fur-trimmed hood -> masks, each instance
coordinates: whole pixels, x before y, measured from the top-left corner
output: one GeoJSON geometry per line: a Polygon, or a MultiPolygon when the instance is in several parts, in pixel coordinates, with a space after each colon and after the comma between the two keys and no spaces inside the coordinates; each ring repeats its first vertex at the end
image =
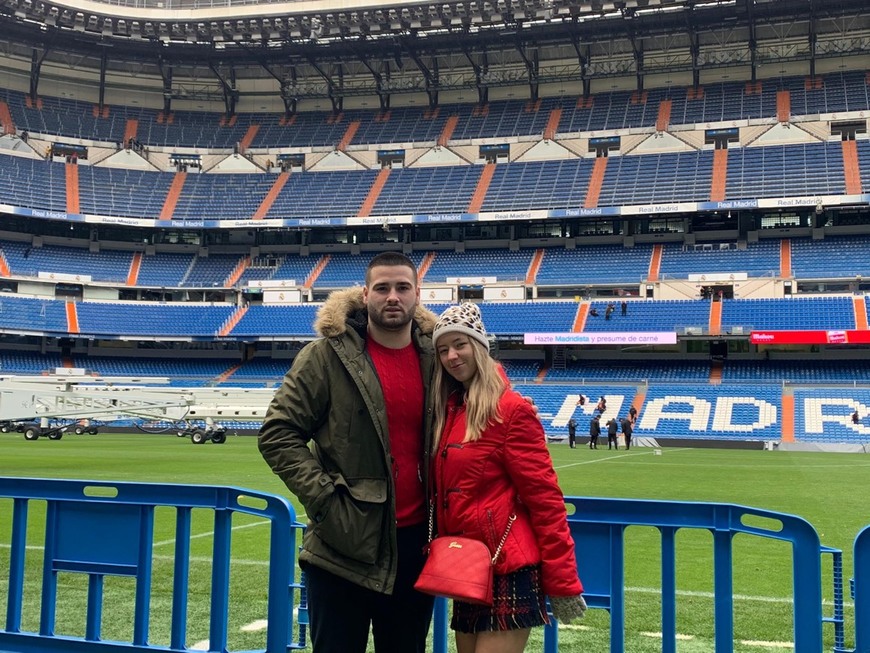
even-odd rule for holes
{"type": "MultiPolygon", "coordinates": [[[[364,330],[368,320],[366,309],[363,299],[363,287],[355,287],[350,289],[335,291],[330,294],[324,304],[318,311],[314,324],[315,332],[324,337],[335,337],[343,335],[349,326],[357,330],[364,330]]],[[[438,316],[422,305],[418,305],[415,312],[414,319],[423,334],[431,336],[438,316]]]]}

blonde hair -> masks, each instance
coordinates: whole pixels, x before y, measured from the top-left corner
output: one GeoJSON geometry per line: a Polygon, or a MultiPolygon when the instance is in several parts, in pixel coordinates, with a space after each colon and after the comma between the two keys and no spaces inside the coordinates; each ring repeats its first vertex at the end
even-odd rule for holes
{"type": "Polygon", "coordinates": [[[446,423],[448,399],[455,392],[464,392],[466,409],[466,433],[463,442],[472,442],[478,440],[486,427],[492,423],[502,423],[498,410],[498,401],[509,385],[500,373],[496,362],[482,345],[473,338],[467,339],[472,347],[473,358],[477,368],[476,374],[471,380],[467,389],[447,373],[439,360],[436,366],[433,384],[434,390],[434,406],[436,414],[433,443],[433,450],[437,449],[446,423]]]}

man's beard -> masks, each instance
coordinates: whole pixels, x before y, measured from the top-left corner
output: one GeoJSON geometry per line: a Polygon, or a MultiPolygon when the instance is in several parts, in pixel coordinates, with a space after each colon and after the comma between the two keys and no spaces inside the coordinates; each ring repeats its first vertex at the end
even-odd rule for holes
{"type": "Polygon", "coordinates": [[[397,331],[401,330],[412,321],[413,315],[413,311],[404,312],[387,312],[385,307],[380,313],[368,305],[368,312],[369,320],[376,326],[385,330],[397,331]]]}

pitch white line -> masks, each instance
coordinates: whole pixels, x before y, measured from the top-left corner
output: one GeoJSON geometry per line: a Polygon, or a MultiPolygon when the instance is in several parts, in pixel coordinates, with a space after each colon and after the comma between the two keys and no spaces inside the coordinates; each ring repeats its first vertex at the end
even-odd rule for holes
{"type": "Polygon", "coordinates": [[[739,643],[747,646],[751,646],[769,648],[777,648],[794,649],[794,642],[763,641],[747,640],[739,640],[739,643]]]}
{"type": "MultiPolygon", "coordinates": [[[[794,599],[790,597],[776,597],[749,595],[734,594],[732,599],[741,601],[754,602],[758,602],[778,604],[794,604],[794,599]]],[[[705,591],[677,590],[675,595],[685,597],[714,599],[715,594],[712,592],[705,591]]],[[[626,587],[624,591],[629,592],[661,595],[661,588],[634,587],[626,587]]],[[[827,599],[823,599],[822,604],[828,606],[833,606],[833,601],[827,599]]],[[[843,605],[852,607],[852,603],[844,600],[843,605]]]]}
{"type": "Polygon", "coordinates": [[[240,628],[241,632],[259,632],[267,629],[268,625],[268,621],[264,619],[260,619],[252,622],[240,628]]]}
{"type": "MultiPolygon", "coordinates": [[[[261,521],[253,522],[248,524],[244,524],[232,527],[231,530],[240,530],[258,526],[267,525],[271,523],[269,520],[263,520],[261,521]]],[[[176,538],[172,538],[166,540],[155,542],[152,547],[167,546],[176,543],[176,538]]],[[[207,531],[205,532],[189,536],[191,540],[213,536],[214,531],[207,531]]],[[[297,515],[296,520],[300,522],[307,518],[305,513],[301,513],[297,515]]]]}
{"type": "MultiPolygon", "coordinates": [[[[606,462],[627,457],[637,457],[647,455],[653,455],[653,451],[638,451],[637,453],[631,452],[632,453],[627,452],[622,454],[610,455],[593,460],[586,460],[562,465],[554,466],[556,470],[577,466],[606,462]]],[[[673,449],[669,449],[669,452],[673,452],[688,451],[692,449],[688,448],[675,448],[673,449]]]]}
{"type": "MultiPolygon", "coordinates": [[[[231,530],[235,531],[254,527],[258,526],[267,525],[271,523],[269,520],[260,521],[231,527],[231,530]]],[[[154,548],[176,544],[176,538],[169,539],[156,542],[153,545],[154,548]]],[[[208,531],[190,536],[191,540],[214,536],[214,531],[208,531]]]]}
{"type": "MultiPolygon", "coordinates": [[[[639,634],[647,637],[659,639],[663,639],[663,633],[659,632],[640,632],[639,634]]],[[[676,633],[675,638],[676,640],[685,641],[691,641],[696,637],[693,635],[682,634],[676,633]]]]}
{"type": "MultiPolygon", "coordinates": [[[[243,566],[268,567],[271,563],[267,560],[259,560],[231,559],[231,566],[243,566]]],[[[213,564],[214,558],[209,556],[192,556],[187,559],[191,563],[213,564]]],[[[154,555],[152,559],[162,561],[174,561],[176,556],[168,555],[154,555]]]]}

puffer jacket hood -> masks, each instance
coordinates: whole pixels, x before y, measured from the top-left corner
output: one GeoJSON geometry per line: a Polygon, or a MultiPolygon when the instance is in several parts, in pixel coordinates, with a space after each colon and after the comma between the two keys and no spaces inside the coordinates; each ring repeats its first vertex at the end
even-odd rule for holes
{"type": "MultiPolygon", "coordinates": [[[[349,289],[332,292],[318,312],[314,324],[315,331],[320,335],[327,338],[338,337],[344,335],[349,326],[359,332],[364,334],[367,324],[367,317],[366,306],[363,299],[363,287],[355,287],[349,289]]],[[[423,335],[431,336],[438,316],[422,305],[418,305],[415,312],[414,319],[423,335]]]]}

